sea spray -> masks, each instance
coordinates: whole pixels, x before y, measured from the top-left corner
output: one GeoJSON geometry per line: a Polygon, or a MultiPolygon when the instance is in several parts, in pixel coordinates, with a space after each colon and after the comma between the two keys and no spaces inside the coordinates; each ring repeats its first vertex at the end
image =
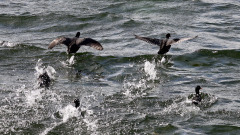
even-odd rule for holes
{"type": "Polygon", "coordinates": [[[32,106],[36,104],[38,100],[39,101],[42,100],[42,95],[43,97],[42,92],[43,89],[35,89],[37,90],[26,91],[25,93],[26,99],[26,103],[30,106],[32,106]]]}
{"type": "Polygon", "coordinates": [[[79,113],[80,114],[78,110],[78,109],[73,106],[69,104],[69,105],[66,106],[58,110],[58,113],[62,119],[63,120],[59,122],[55,122],[53,123],[41,133],[39,134],[41,135],[45,135],[47,134],[56,127],[68,121],[70,118],[75,117],[79,117],[79,113]]]}
{"type": "Polygon", "coordinates": [[[141,77],[138,79],[135,78],[130,81],[129,80],[129,79],[124,82],[123,86],[125,90],[125,91],[122,93],[128,97],[142,96],[146,95],[146,93],[144,91],[150,87],[152,86],[148,86],[149,81],[153,81],[159,78],[157,76],[156,66],[154,62],[145,61],[143,69],[144,72],[143,72],[141,77]]]}
{"type": "Polygon", "coordinates": [[[43,63],[41,59],[40,58],[36,64],[35,68],[36,72],[36,76],[40,76],[38,75],[43,74],[45,66],[44,68],[43,63]]]}
{"type": "Polygon", "coordinates": [[[68,61],[69,65],[73,65],[75,62],[74,58],[75,58],[74,54],[73,57],[72,55],[68,61]]]}
{"type": "Polygon", "coordinates": [[[172,114],[180,115],[181,117],[192,114],[197,114],[200,110],[200,108],[196,106],[189,104],[189,100],[186,98],[184,99],[180,97],[175,99],[174,99],[172,104],[169,104],[171,105],[165,107],[161,112],[162,115],[174,115],[172,114]]]}
{"type": "Polygon", "coordinates": [[[67,122],[68,119],[74,117],[78,117],[80,113],[79,113],[78,109],[77,109],[73,106],[69,104],[70,105],[68,105],[63,108],[59,110],[59,112],[62,117],[62,122],[65,122],[63,123],[67,122]]]}
{"type": "Polygon", "coordinates": [[[146,80],[153,80],[157,79],[157,71],[155,69],[156,65],[153,63],[148,62],[150,61],[146,61],[144,65],[144,70],[147,75],[148,75],[148,79],[146,80]]]}
{"type": "Polygon", "coordinates": [[[42,59],[39,59],[38,62],[37,62],[35,67],[36,73],[35,75],[38,76],[41,74],[44,74],[42,73],[47,72],[50,77],[51,78],[55,78],[54,75],[56,74],[56,70],[51,66],[46,66],[48,67],[43,66],[43,64],[42,59]]]}
{"type": "Polygon", "coordinates": [[[60,61],[62,65],[66,67],[71,66],[75,63],[75,59],[74,61],[75,56],[74,55],[72,56],[68,59],[65,61],[60,61]]]}
{"type": "Polygon", "coordinates": [[[48,65],[47,67],[44,66],[42,61],[40,58],[36,64],[35,69],[36,70],[35,75],[37,80],[38,80],[36,84],[35,83],[34,87],[36,90],[39,86],[39,84],[41,88],[42,79],[41,81],[40,76],[43,76],[44,72],[45,74],[47,73],[46,77],[47,76],[51,79],[49,80],[54,80],[55,78],[56,71],[53,67],[48,65]]]}
{"type": "Polygon", "coordinates": [[[5,47],[14,47],[19,44],[8,41],[0,41],[0,46],[5,47]]]}

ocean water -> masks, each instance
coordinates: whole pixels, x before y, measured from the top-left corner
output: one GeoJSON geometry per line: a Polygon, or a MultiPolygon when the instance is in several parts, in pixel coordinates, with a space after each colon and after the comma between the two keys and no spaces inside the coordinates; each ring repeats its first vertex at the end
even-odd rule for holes
{"type": "Polygon", "coordinates": [[[41,0],[37,1],[29,0],[1,0],[0,5],[0,134],[23,135],[78,135],[82,134],[91,135],[120,134],[118,135],[139,134],[165,135],[172,134],[180,135],[215,134],[224,134],[233,135],[240,134],[240,101],[239,97],[240,93],[240,0],[132,0],[128,1],[106,0],[71,0],[67,1],[61,0],[41,0]],[[73,56],[66,53],[67,48],[63,45],[57,46],[51,50],[47,49],[50,42],[60,36],[73,37],[79,30],[82,37],[90,37],[100,42],[105,50],[100,51],[84,46],[73,56]],[[190,37],[198,35],[199,38],[173,45],[170,51],[164,56],[157,55],[158,47],[136,39],[133,34],[154,38],[164,38],[167,33],[171,33],[172,38],[179,38],[190,37]],[[194,94],[194,89],[198,84],[202,87],[201,91],[207,94],[200,106],[194,106],[188,97],[194,94]],[[49,89],[39,88],[38,77],[44,71],[48,72],[52,81],[49,89]],[[81,100],[80,109],[75,109],[73,101],[76,97],[81,100]],[[81,111],[85,111],[85,116],[81,117],[81,111]]]}

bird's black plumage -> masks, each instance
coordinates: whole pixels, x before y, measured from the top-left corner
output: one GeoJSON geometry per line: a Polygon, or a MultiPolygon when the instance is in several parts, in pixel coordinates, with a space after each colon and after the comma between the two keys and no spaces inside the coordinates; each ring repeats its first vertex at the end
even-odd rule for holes
{"type": "Polygon", "coordinates": [[[202,98],[200,92],[198,91],[202,88],[198,85],[195,89],[196,95],[195,93],[195,97],[193,97],[192,102],[193,104],[197,105],[201,102],[202,98]]]}
{"type": "Polygon", "coordinates": [[[184,38],[180,39],[178,38],[172,39],[168,39],[172,36],[169,34],[170,33],[166,34],[166,38],[164,39],[160,39],[145,37],[141,37],[137,35],[135,35],[135,38],[139,39],[154,45],[158,45],[160,48],[158,52],[158,54],[163,54],[167,53],[170,49],[172,44],[177,43],[188,40],[192,39],[197,37],[197,36],[190,38],[184,38]]]}
{"type": "MultiPolygon", "coordinates": [[[[80,106],[80,100],[79,99],[75,99],[74,101],[76,109],[77,108],[80,106]]],[[[86,113],[86,111],[81,111],[81,116],[84,117],[86,113]]]]}
{"type": "Polygon", "coordinates": [[[75,99],[74,101],[76,109],[77,108],[80,106],[80,102],[79,99],[75,99]]]}
{"type": "Polygon", "coordinates": [[[89,38],[79,38],[80,36],[80,32],[77,32],[75,37],[71,38],[64,37],[60,37],[54,40],[49,44],[48,49],[51,49],[57,45],[62,44],[66,45],[68,49],[67,48],[68,53],[76,53],[82,45],[84,45],[92,47],[98,50],[103,50],[103,48],[101,44],[97,41],[93,39],[89,38]]]}
{"type": "Polygon", "coordinates": [[[44,74],[40,74],[38,78],[40,87],[43,87],[48,88],[50,86],[51,80],[48,74],[47,73],[47,72],[42,73],[44,74]]]}

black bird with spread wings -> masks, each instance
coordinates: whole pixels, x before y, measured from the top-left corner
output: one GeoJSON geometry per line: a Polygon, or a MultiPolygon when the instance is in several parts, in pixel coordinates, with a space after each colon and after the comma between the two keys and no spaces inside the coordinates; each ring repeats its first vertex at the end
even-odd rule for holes
{"type": "Polygon", "coordinates": [[[103,50],[103,48],[101,44],[97,41],[93,39],[89,38],[79,38],[80,36],[80,32],[77,32],[75,37],[71,38],[64,37],[60,37],[54,40],[49,44],[48,49],[51,49],[57,45],[62,44],[66,45],[68,48],[67,52],[70,54],[71,53],[76,53],[82,45],[89,46],[98,50],[103,50]]]}
{"type": "Polygon", "coordinates": [[[158,39],[145,37],[141,37],[137,35],[135,35],[135,38],[139,39],[154,45],[158,45],[160,48],[158,52],[158,54],[163,54],[167,53],[170,49],[172,44],[177,43],[184,41],[193,39],[197,37],[197,36],[189,38],[185,38],[179,39],[180,38],[170,39],[168,38],[172,36],[168,33],[167,35],[166,33],[166,38],[164,39],[158,39]]]}

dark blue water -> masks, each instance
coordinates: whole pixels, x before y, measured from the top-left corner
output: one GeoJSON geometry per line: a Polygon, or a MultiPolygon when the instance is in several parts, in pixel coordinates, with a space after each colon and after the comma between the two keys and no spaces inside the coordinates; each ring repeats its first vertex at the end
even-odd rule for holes
{"type": "Polygon", "coordinates": [[[239,122],[240,116],[240,90],[240,35],[240,0],[235,0],[168,0],[150,1],[140,0],[125,1],[105,0],[97,1],[89,0],[78,1],[74,0],[66,1],[43,0],[37,1],[12,1],[2,0],[0,6],[0,134],[38,134],[42,135],[69,134],[160,134],[230,134],[234,135],[240,133],[240,126],[239,122]],[[100,42],[105,50],[99,51],[83,45],[75,56],[66,54],[67,48],[63,45],[57,46],[51,50],[47,49],[50,42],[59,36],[74,37],[77,31],[81,31],[81,37],[90,37],[100,42]],[[198,35],[196,39],[172,45],[171,50],[164,56],[157,55],[158,47],[136,39],[133,34],[154,38],[164,38],[167,33],[171,33],[172,38],[179,38],[190,37],[198,35]],[[201,105],[197,106],[192,105],[190,97],[194,94],[194,90],[197,85],[202,86],[201,90],[205,95],[201,105]],[[49,89],[39,88],[38,77],[44,70],[48,72],[52,81],[49,89]],[[79,110],[75,108],[73,101],[77,97],[82,102],[79,110]],[[80,109],[86,112],[83,118],[80,109]]]}

